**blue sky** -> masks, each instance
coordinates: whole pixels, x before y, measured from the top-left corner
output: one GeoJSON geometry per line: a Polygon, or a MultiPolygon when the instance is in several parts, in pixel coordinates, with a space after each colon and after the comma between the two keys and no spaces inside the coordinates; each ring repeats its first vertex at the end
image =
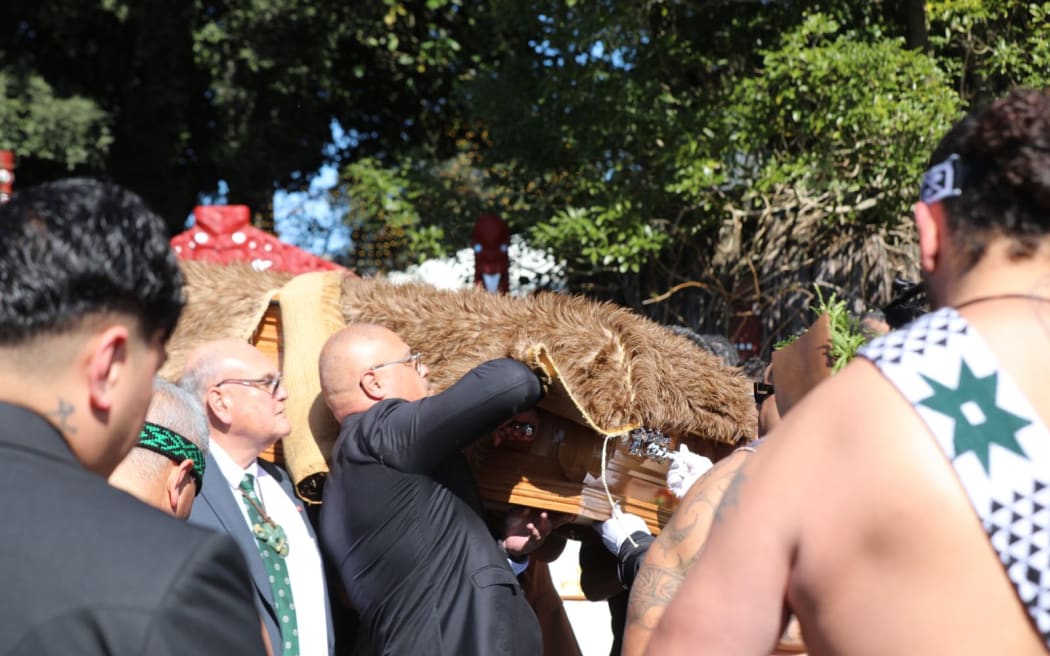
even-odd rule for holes
{"type": "MultiPolygon", "coordinates": [[[[278,236],[317,255],[324,255],[345,250],[350,242],[350,229],[342,222],[349,208],[332,203],[328,191],[335,186],[338,180],[338,169],[334,165],[326,164],[310,176],[308,190],[299,192],[276,191],[273,198],[274,223],[278,236]]],[[[353,133],[345,131],[337,121],[333,120],[330,125],[333,140],[325,149],[325,155],[333,159],[336,153],[353,145],[356,140],[353,133]]],[[[220,180],[215,194],[200,194],[199,204],[226,204],[229,190],[226,180],[220,180]]],[[[192,212],[184,223],[187,228],[194,223],[192,212]]]]}

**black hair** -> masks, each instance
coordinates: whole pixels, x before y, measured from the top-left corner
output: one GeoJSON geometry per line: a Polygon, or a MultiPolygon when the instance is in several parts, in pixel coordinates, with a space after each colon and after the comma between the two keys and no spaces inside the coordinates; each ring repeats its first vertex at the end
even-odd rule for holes
{"type": "Polygon", "coordinates": [[[889,303],[882,310],[885,319],[890,328],[895,330],[907,324],[930,311],[929,302],[924,284],[899,278],[895,278],[892,284],[894,296],[889,303]]]}
{"type": "Polygon", "coordinates": [[[765,372],[770,363],[757,356],[752,356],[743,362],[740,366],[741,373],[747,378],[753,382],[764,382],[765,378],[765,372]]]}
{"type": "Polygon", "coordinates": [[[971,268],[982,256],[989,239],[1000,235],[1012,239],[1012,258],[1030,257],[1036,250],[1041,239],[1050,233],[1050,97],[1046,90],[1016,89],[1005,97],[971,113],[957,123],[942,140],[931,157],[930,166],[946,160],[952,154],[959,155],[961,166],[961,195],[943,199],[953,240],[960,245],[966,269],[971,268]]]}
{"type": "Polygon", "coordinates": [[[147,339],[160,330],[170,336],[184,304],[182,276],[169,243],[163,221],[146,207],[138,196],[114,184],[82,178],[74,178],[43,184],[18,191],[7,204],[0,205],[0,346],[18,345],[44,334],[58,334],[75,328],[90,317],[109,312],[125,313],[137,318],[147,339]]]}
{"type": "Polygon", "coordinates": [[[687,327],[679,325],[671,325],[667,327],[673,332],[690,340],[701,348],[721,358],[726,365],[733,367],[739,365],[739,354],[729,339],[724,336],[713,334],[699,334],[687,327]]]}

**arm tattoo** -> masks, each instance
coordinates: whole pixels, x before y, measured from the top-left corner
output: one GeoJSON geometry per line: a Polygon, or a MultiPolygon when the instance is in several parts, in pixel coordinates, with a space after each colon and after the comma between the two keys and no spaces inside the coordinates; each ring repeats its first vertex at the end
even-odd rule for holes
{"type": "Polygon", "coordinates": [[[632,585],[629,600],[625,628],[625,653],[631,653],[647,643],[650,635],[657,627],[667,606],[683,584],[688,570],[699,559],[705,538],[709,528],[711,514],[727,483],[723,482],[711,495],[706,489],[686,498],[685,504],[676,510],[670,521],[653,544],[632,585]]]}
{"type": "Polygon", "coordinates": [[[640,630],[650,632],[656,628],[665,609],[684,581],[687,567],[683,564],[676,567],[667,568],[659,567],[645,567],[639,572],[631,589],[626,620],[626,631],[640,630]]]}
{"type": "Polygon", "coordinates": [[[721,503],[715,513],[714,522],[721,523],[726,517],[729,511],[733,510],[738,504],[739,500],[740,490],[746,480],[746,476],[742,468],[734,478],[726,491],[721,503]]]}
{"type": "Polygon", "coordinates": [[[73,425],[68,421],[75,409],[73,405],[67,401],[60,398],[58,401],[58,408],[48,413],[48,416],[56,418],[59,428],[63,433],[70,434],[76,433],[77,427],[73,425]]]}
{"type": "MultiPolygon", "coordinates": [[[[713,499],[705,490],[694,496],[690,496],[685,503],[677,508],[658,539],[664,541],[668,548],[676,548],[684,541],[694,535],[698,528],[698,524],[705,515],[703,506],[707,507],[708,512],[714,511],[717,506],[717,500],[724,490],[718,489],[713,499]]],[[[705,534],[707,526],[703,527],[705,534]]]]}

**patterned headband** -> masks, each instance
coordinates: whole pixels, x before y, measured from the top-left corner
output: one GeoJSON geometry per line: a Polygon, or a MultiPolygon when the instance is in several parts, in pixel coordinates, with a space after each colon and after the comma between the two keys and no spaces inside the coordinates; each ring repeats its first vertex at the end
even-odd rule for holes
{"type": "Polygon", "coordinates": [[[144,426],[140,433],[138,446],[165,456],[176,463],[180,463],[188,458],[194,464],[190,471],[196,486],[196,494],[199,495],[203,482],[203,476],[205,469],[205,460],[201,449],[178,433],[167,428],[150,422],[145,422],[144,426]]]}
{"type": "Polygon", "coordinates": [[[958,154],[951,154],[947,159],[930,167],[923,177],[919,200],[928,204],[940,201],[946,198],[962,195],[961,185],[964,174],[964,165],[958,154]]]}

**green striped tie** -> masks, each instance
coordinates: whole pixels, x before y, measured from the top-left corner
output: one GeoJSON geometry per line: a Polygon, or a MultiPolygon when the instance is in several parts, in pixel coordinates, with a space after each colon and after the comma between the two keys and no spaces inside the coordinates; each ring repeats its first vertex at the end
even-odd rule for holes
{"type": "Polygon", "coordinates": [[[286,656],[299,656],[299,645],[296,614],[288,570],[285,561],[288,549],[285,531],[268,516],[255,492],[254,475],[246,474],[240,484],[240,488],[264,566],[268,575],[283,643],[283,649],[278,652],[286,656]]]}

